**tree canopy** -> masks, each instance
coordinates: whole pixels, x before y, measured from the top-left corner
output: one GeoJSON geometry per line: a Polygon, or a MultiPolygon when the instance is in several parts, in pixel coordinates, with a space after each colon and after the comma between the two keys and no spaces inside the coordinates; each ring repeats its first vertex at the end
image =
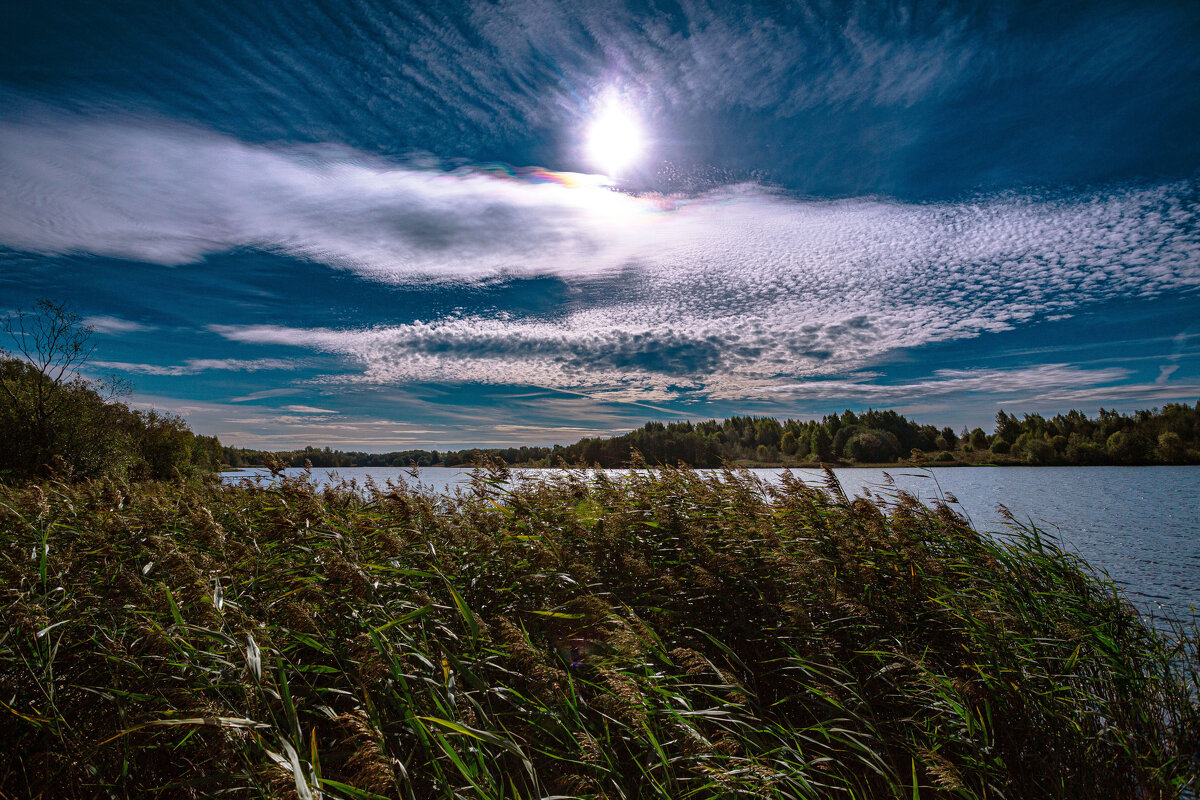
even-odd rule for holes
{"type": "Polygon", "coordinates": [[[117,380],[89,380],[81,372],[92,355],[91,329],[81,324],[80,317],[63,304],[41,299],[32,312],[19,311],[7,319],[4,326],[13,350],[0,349],[0,478],[43,477],[50,474],[67,479],[114,477],[133,479],[173,478],[177,475],[219,469],[223,453],[217,437],[195,435],[179,416],[132,408],[117,399],[128,394],[129,385],[117,380]]]}

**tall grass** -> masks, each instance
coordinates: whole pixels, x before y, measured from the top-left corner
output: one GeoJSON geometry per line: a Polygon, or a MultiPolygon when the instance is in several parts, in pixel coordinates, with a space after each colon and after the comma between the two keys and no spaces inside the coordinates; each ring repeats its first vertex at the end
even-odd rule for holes
{"type": "Polygon", "coordinates": [[[946,506],[929,509],[902,493],[885,500],[848,500],[834,483],[821,491],[789,478],[769,487],[742,473],[667,469],[618,477],[567,472],[514,485],[497,467],[477,472],[470,490],[445,497],[400,485],[316,489],[302,477],[264,488],[185,484],[30,485],[0,489],[0,718],[0,797],[596,798],[904,798],[1181,797],[1197,789],[1196,638],[1164,635],[1143,624],[1117,591],[1034,529],[1015,527],[1002,543],[978,534],[946,506]]]}

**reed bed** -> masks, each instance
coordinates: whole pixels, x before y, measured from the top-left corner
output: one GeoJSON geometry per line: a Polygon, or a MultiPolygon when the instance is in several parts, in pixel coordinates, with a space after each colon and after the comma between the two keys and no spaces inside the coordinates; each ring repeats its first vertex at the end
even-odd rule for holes
{"type": "Polygon", "coordinates": [[[1036,529],[1015,525],[1004,537],[980,536],[946,504],[932,509],[901,493],[850,501],[833,480],[822,490],[788,478],[770,487],[743,473],[664,469],[616,477],[565,472],[514,484],[501,466],[478,469],[470,489],[448,497],[401,485],[316,488],[303,477],[261,487],[190,483],[30,484],[0,489],[0,797],[553,798],[1194,798],[1200,725],[1194,635],[1156,631],[1106,582],[1036,529]]]}

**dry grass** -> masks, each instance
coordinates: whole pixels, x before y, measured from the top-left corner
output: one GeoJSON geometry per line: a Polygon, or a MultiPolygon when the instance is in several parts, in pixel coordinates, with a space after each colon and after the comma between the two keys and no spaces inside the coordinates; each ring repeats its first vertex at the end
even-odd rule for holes
{"type": "Polygon", "coordinates": [[[1194,637],[1162,635],[1143,624],[1117,592],[1034,530],[1015,529],[1003,544],[977,534],[947,508],[931,510],[902,495],[879,504],[787,481],[772,489],[743,474],[665,470],[589,482],[578,472],[513,486],[502,469],[480,470],[470,492],[446,498],[397,487],[315,489],[303,480],[284,480],[270,488],[183,484],[24,485],[0,490],[0,753],[0,797],[582,797],[977,798],[1181,797],[1195,791],[1198,723],[1194,637]]]}

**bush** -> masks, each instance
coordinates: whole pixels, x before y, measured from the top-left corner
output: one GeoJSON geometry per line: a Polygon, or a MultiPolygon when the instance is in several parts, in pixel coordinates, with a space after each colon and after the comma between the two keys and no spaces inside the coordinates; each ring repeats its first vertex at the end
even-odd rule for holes
{"type": "Polygon", "coordinates": [[[1052,463],[1056,460],[1056,453],[1054,447],[1049,443],[1043,440],[1037,439],[1031,439],[1025,443],[1024,450],[1027,462],[1034,465],[1044,465],[1052,463]]]}

